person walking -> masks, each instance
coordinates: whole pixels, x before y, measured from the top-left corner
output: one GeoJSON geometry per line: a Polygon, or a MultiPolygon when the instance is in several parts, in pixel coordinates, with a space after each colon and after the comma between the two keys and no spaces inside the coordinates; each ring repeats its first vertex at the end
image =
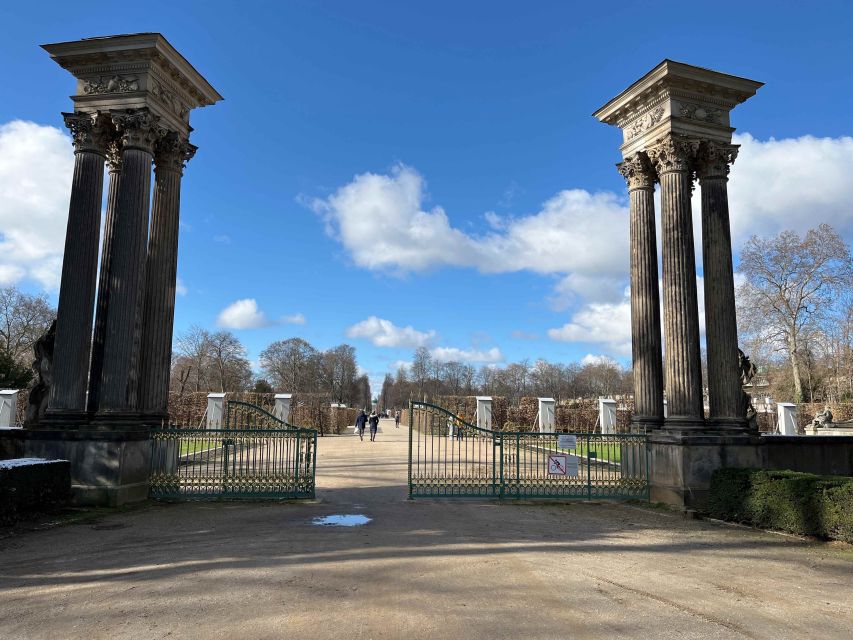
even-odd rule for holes
{"type": "Polygon", "coordinates": [[[375,441],[376,436],[378,428],[379,417],[375,410],[373,410],[370,415],[368,419],[370,434],[370,440],[371,442],[375,441]]]}
{"type": "Polygon", "coordinates": [[[368,417],[364,409],[361,409],[356,419],[355,426],[356,431],[363,442],[363,438],[366,422],[367,424],[368,417]]]}
{"type": "Polygon", "coordinates": [[[400,424],[401,415],[399,410],[395,410],[395,424],[396,428],[399,428],[400,424]]]}

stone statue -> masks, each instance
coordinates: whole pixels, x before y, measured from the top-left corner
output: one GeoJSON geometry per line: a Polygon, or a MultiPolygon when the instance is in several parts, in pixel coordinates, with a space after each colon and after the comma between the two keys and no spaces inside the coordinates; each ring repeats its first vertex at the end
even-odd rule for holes
{"type": "Polygon", "coordinates": [[[37,425],[43,417],[47,408],[53,379],[52,372],[56,326],[56,320],[54,320],[47,332],[36,341],[33,347],[35,358],[32,366],[38,377],[38,382],[30,392],[25,418],[25,426],[30,427],[37,425]]]}
{"type": "MultiPolygon", "coordinates": [[[[743,386],[750,384],[757,372],[755,364],[751,362],[749,357],[745,355],[742,350],[738,347],[738,360],[741,382],[743,386]]],[[[757,412],[751,401],[751,396],[742,390],[741,404],[742,414],[746,417],[749,428],[754,431],[758,431],[757,416],[757,412]]]]}
{"type": "Polygon", "coordinates": [[[812,422],[812,427],[828,427],[833,425],[833,415],[830,410],[828,405],[824,405],[826,406],[822,412],[817,414],[812,422]]]}

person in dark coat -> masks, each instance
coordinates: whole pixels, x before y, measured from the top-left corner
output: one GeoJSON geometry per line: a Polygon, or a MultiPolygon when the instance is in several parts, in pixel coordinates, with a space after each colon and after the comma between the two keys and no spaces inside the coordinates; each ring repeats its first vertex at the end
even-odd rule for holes
{"type": "Polygon", "coordinates": [[[368,418],[370,434],[370,440],[375,442],[376,434],[378,429],[378,425],[379,417],[375,410],[373,410],[368,418]]]}
{"type": "Polygon", "coordinates": [[[361,440],[363,440],[364,431],[368,418],[366,412],[362,409],[356,419],[355,426],[357,432],[361,440]]]}

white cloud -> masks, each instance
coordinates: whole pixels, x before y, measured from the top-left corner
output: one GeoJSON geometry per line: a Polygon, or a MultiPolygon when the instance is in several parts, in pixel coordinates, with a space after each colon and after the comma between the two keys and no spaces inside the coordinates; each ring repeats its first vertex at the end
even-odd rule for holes
{"type": "Polygon", "coordinates": [[[599,290],[624,277],[628,267],[628,218],[623,196],[611,192],[593,193],[579,189],[562,191],[543,204],[539,213],[516,218],[485,215],[492,230],[482,235],[472,235],[453,227],[441,206],[425,209],[426,183],[417,170],[399,164],[387,175],[367,173],[359,175],[326,199],[316,199],[311,206],[322,216],[330,233],[347,249],[356,265],[372,270],[402,273],[448,266],[471,267],[485,273],[500,273],[526,270],[546,274],[571,274],[588,290],[599,290]]]}
{"type": "Polygon", "coordinates": [[[390,368],[392,372],[395,372],[402,368],[408,372],[412,366],[412,362],[404,360],[397,360],[391,364],[390,368]]]}
{"type": "Polygon", "coordinates": [[[57,128],[16,120],[0,125],[0,286],[7,286],[23,280],[32,280],[49,290],[57,290],[59,285],[74,161],[73,149],[69,136],[57,128]]]}
{"type": "Polygon", "coordinates": [[[259,309],[255,299],[243,299],[234,302],[221,311],[217,318],[217,326],[230,329],[244,329],[265,327],[271,324],[264,313],[259,309]]]}
{"type": "Polygon", "coordinates": [[[581,359],[581,364],[586,365],[601,365],[605,364],[607,365],[618,366],[618,363],[612,358],[608,356],[604,355],[598,355],[588,354],[581,359]]]}
{"type": "Polygon", "coordinates": [[[176,280],[176,294],[180,296],[187,296],[188,290],[185,284],[179,276],[176,280]]]}
{"type": "Polygon", "coordinates": [[[422,332],[415,329],[411,326],[401,327],[394,325],[391,321],[373,316],[355,324],[347,329],[346,336],[353,338],[362,338],[370,340],[373,346],[399,348],[415,348],[429,344],[437,336],[435,331],[422,332]]]}
{"type": "Polygon", "coordinates": [[[550,338],[557,341],[598,343],[604,345],[609,352],[623,356],[631,354],[631,333],[630,300],[627,296],[619,303],[590,303],[584,306],[574,314],[569,322],[558,328],[549,329],[547,333],[550,338]]]}
{"type": "Polygon", "coordinates": [[[213,240],[218,243],[223,244],[231,244],[231,237],[226,234],[220,234],[215,236],[214,236],[213,240]]]}
{"type": "Polygon", "coordinates": [[[495,347],[485,350],[472,349],[467,350],[451,347],[438,347],[431,350],[430,354],[432,358],[440,362],[452,362],[450,361],[473,363],[490,363],[501,362],[505,359],[499,348],[495,347]]]}
{"type": "Polygon", "coordinates": [[[303,325],[306,323],[306,317],[301,313],[294,314],[281,317],[281,322],[286,324],[290,324],[303,325]]]}

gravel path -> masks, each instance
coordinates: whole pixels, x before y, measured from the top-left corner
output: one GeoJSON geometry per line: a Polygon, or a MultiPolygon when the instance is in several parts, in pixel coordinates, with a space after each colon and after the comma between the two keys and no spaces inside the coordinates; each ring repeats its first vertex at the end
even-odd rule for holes
{"type": "Polygon", "coordinates": [[[71,525],[0,539],[0,639],[207,638],[471,639],[606,638],[853,638],[853,553],[849,546],[804,542],[793,538],[680,518],[672,513],[617,504],[529,504],[432,500],[406,501],[407,431],[384,420],[376,443],[350,436],[319,439],[318,500],[312,503],[200,503],[160,504],[108,516],[94,524],[71,525]],[[362,514],[372,519],[367,525],[352,528],[312,525],[313,518],[337,514],[362,514]]]}

